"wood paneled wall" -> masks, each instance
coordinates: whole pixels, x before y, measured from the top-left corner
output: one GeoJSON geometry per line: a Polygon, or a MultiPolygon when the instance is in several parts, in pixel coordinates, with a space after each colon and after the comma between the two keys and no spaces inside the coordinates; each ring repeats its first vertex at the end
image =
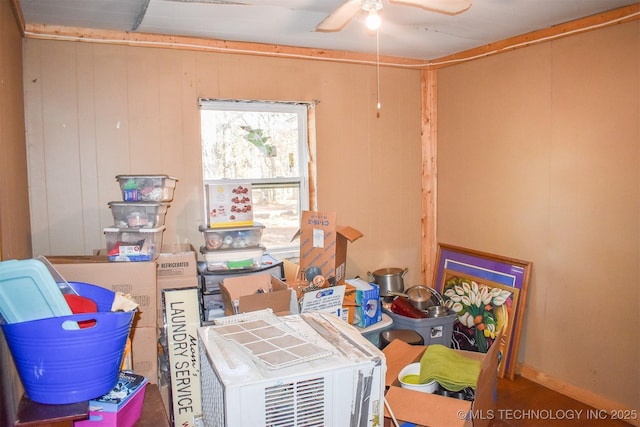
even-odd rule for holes
{"type": "Polygon", "coordinates": [[[107,203],[122,197],[114,176],[129,173],[174,175],[178,180],[175,197],[168,210],[165,243],[190,241],[197,248],[204,242],[197,226],[204,224],[198,97],[273,100],[318,101],[315,109],[318,209],[337,212],[339,223],[362,230],[365,237],[351,244],[347,266],[348,276],[364,275],[381,267],[408,267],[407,284],[420,283],[421,213],[421,78],[419,70],[380,67],[380,93],[382,108],[378,117],[376,109],[376,67],[370,65],[148,48],[91,43],[26,39],[24,74],[28,134],[30,191],[34,254],[88,254],[104,245],[103,229],[113,222],[107,203]]]}
{"type": "Polygon", "coordinates": [[[636,326],[640,321],[640,284],[640,86],[640,22],[634,21],[439,70],[438,75],[438,239],[443,242],[534,262],[519,357],[525,375],[600,408],[625,407],[640,410],[640,351],[636,326]]]}
{"type": "MultiPolygon", "coordinates": [[[[27,182],[25,132],[22,75],[22,43],[21,34],[9,0],[0,0],[0,222],[0,261],[14,258],[21,259],[31,257],[31,245],[28,188],[27,182]]],[[[4,337],[0,330],[0,386],[2,391],[0,395],[0,425],[13,425],[18,403],[23,391],[4,337]]]]}

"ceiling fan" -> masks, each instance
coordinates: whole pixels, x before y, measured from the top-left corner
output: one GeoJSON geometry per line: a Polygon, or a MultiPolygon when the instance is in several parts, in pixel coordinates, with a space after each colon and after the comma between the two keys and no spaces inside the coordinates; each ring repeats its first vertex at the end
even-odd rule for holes
{"type": "MultiPolygon", "coordinates": [[[[348,0],[329,15],[316,27],[316,31],[327,32],[336,32],[342,29],[362,12],[364,11],[369,13],[369,17],[376,17],[379,21],[378,12],[383,6],[383,0],[348,0]]],[[[463,12],[470,8],[472,3],[471,0],[387,0],[390,2],[396,4],[422,8],[429,11],[451,15],[455,15],[463,12]]]]}

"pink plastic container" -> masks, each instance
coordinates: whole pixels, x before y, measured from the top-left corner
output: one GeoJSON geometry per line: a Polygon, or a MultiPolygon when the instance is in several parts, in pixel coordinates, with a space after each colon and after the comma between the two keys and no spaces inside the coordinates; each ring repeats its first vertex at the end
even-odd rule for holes
{"type": "Polygon", "coordinates": [[[99,400],[101,399],[89,401],[89,419],[74,422],[74,427],[133,427],[140,418],[142,411],[144,400],[145,392],[148,381],[145,380],[143,384],[136,389],[132,395],[128,397],[122,405],[104,404],[99,400]]]}

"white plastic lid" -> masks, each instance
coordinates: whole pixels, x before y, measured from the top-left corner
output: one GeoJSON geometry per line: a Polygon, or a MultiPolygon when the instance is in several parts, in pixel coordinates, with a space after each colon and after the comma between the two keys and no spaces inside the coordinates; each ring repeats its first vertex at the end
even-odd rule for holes
{"type": "Polygon", "coordinates": [[[166,226],[163,226],[155,228],[133,228],[129,227],[121,228],[113,226],[114,227],[107,227],[103,229],[104,233],[115,233],[119,232],[136,233],[154,233],[165,230],[166,226]]]}

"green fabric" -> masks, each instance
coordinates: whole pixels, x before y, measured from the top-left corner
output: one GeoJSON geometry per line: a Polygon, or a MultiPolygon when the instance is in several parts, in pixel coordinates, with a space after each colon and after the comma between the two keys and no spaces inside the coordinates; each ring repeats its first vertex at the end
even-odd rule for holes
{"type": "Polygon", "coordinates": [[[467,387],[476,388],[481,366],[480,361],[469,358],[447,347],[437,344],[428,346],[420,361],[420,383],[426,383],[435,380],[444,388],[451,391],[459,391],[467,387]]]}

